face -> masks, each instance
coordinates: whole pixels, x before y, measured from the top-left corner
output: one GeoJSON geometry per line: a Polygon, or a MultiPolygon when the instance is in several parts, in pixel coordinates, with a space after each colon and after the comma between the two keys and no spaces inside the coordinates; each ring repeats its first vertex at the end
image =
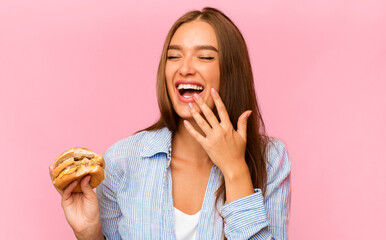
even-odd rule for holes
{"type": "Polygon", "coordinates": [[[220,81],[220,75],[218,53],[218,47],[216,35],[214,30],[208,23],[201,21],[193,21],[184,24],[179,27],[172,38],[168,48],[165,72],[168,92],[174,109],[181,118],[187,119],[192,117],[188,109],[188,102],[194,102],[193,95],[195,93],[201,96],[201,97],[212,110],[214,103],[210,93],[211,87],[219,91],[220,81]]]}

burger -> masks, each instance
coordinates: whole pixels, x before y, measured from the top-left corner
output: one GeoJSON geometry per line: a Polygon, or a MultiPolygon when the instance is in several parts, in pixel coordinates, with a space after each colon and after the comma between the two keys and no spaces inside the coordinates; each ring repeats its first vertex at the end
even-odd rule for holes
{"type": "MultiPolygon", "coordinates": [[[[81,180],[84,176],[88,175],[92,176],[89,182],[92,188],[94,188],[100,184],[105,178],[105,174],[104,169],[105,163],[103,157],[92,151],[88,149],[78,147],[69,149],[56,158],[54,165],[54,170],[52,176],[52,181],[55,187],[60,190],[64,190],[70,183],[77,180],[81,180]]],[[[82,192],[80,185],[79,183],[73,191],[74,192],[82,192]]]]}

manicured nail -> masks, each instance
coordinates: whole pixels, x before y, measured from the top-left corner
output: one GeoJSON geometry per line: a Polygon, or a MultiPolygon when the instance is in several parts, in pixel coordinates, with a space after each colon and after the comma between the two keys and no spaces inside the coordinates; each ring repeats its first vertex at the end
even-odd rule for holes
{"type": "Polygon", "coordinates": [[[194,94],[193,97],[197,100],[201,99],[199,98],[201,97],[197,94],[194,94]]]}
{"type": "Polygon", "coordinates": [[[184,120],[184,125],[187,126],[188,126],[188,121],[186,120],[184,120]]]}
{"type": "Polygon", "coordinates": [[[188,105],[190,109],[193,109],[193,105],[189,102],[188,105]]]}
{"type": "Polygon", "coordinates": [[[216,94],[216,90],[213,88],[211,88],[211,92],[214,96],[216,94]]]}

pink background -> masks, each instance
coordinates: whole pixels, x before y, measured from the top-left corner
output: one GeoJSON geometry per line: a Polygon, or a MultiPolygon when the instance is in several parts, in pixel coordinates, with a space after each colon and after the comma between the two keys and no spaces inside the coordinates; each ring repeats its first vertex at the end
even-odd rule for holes
{"type": "Polygon", "coordinates": [[[383,184],[386,180],[386,157],[385,150],[386,126],[386,2],[382,0],[356,0],[240,1],[240,6],[228,1],[195,1],[191,4],[180,1],[149,1],[132,3],[128,1],[73,0],[67,1],[37,0],[32,1],[2,0],[0,4],[0,144],[1,162],[0,185],[0,231],[2,239],[74,239],[72,232],[65,219],[61,208],[59,195],[54,189],[49,179],[48,168],[58,154],[70,147],[84,146],[103,154],[113,143],[154,122],[159,117],[155,93],[155,75],[163,42],[169,28],[176,19],[188,10],[211,6],[221,9],[238,25],[248,43],[256,81],[258,95],[268,132],[286,143],[292,157],[292,203],[289,235],[291,239],[349,239],[353,240],[372,239],[384,239],[386,190],[383,184]]]}

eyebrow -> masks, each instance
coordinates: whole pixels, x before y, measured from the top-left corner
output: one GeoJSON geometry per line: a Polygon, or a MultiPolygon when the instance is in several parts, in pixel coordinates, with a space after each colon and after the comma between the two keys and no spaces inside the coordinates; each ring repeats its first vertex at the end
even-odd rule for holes
{"type": "MultiPolygon", "coordinates": [[[[214,47],[210,45],[199,45],[194,47],[195,50],[211,50],[217,52],[219,51],[214,47]]],[[[182,50],[182,46],[178,45],[169,45],[168,50],[174,49],[175,50],[182,50]]]]}

